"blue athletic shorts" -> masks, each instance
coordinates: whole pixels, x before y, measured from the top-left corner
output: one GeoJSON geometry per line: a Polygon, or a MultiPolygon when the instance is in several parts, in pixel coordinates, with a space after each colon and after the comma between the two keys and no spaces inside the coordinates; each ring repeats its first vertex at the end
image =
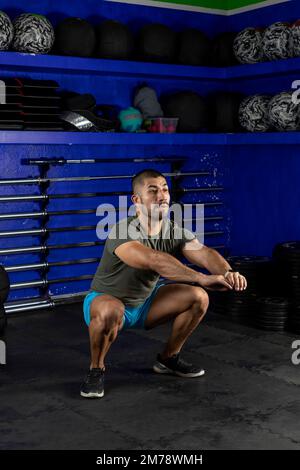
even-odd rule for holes
{"type": "MultiPolygon", "coordinates": [[[[143,303],[137,306],[131,306],[125,305],[125,310],[123,318],[123,324],[121,330],[132,328],[136,328],[143,329],[146,318],[151,305],[154,298],[158,290],[163,284],[159,284],[153,290],[149,297],[147,297],[143,303]]],[[[100,295],[104,295],[104,293],[93,291],[87,294],[84,299],[83,306],[84,319],[88,327],[90,323],[90,307],[92,300],[96,297],[100,295]]]]}

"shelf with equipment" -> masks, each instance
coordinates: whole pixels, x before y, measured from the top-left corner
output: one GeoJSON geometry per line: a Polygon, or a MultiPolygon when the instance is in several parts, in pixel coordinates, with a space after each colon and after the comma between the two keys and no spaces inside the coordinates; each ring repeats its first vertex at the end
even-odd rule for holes
{"type": "Polygon", "coordinates": [[[228,67],[225,70],[225,79],[229,80],[234,79],[262,78],[274,77],[274,75],[278,75],[290,74],[300,72],[300,57],[298,58],[280,59],[280,60],[265,62],[261,62],[253,64],[245,64],[228,67]]]}
{"type": "Polygon", "coordinates": [[[8,71],[34,72],[55,73],[66,73],[87,74],[91,76],[96,75],[131,77],[139,77],[148,78],[158,77],[162,79],[191,80],[207,79],[212,80],[224,80],[226,77],[226,68],[206,67],[172,64],[146,62],[119,60],[113,60],[97,58],[86,58],[67,56],[62,56],[47,54],[35,54],[12,52],[0,52],[0,67],[8,71]]]}
{"type": "Polygon", "coordinates": [[[300,145],[300,132],[241,133],[233,134],[192,133],[188,134],[180,133],[169,134],[151,133],[126,133],[64,132],[20,131],[10,131],[6,130],[0,132],[0,144],[48,145],[154,145],[179,145],[183,146],[192,145],[284,145],[300,145]]]}
{"type": "Polygon", "coordinates": [[[164,79],[189,80],[200,80],[198,79],[227,81],[233,79],[257,78],[299,72],[300,70],[300,58],[292,58],[260,63],[236,65],[227,67],[192,66],[188,65],[158,63],[150,62],[119,60],[113,60],[97,58],[86,58],[45,54],[35,54],[12,52],[6,52],[0,51],[0,66],[6,71],[25,71],[51,73],[63,73],[116,76],[129,77],[143,77],[147,79],[157,77],[164,79]]]}
{"type": "Polygon", "coordinates": [[[53,145],[160,145],[208,145],[212,144],[217,145],[226,145],[227,141],[226,134],[215,134],[215,135],[203,133],[191,134],[176,133],[172,134],[148,133],[119,133],[71,132],[62,132],[22,131],[5,131],[0,131],[0,144],[30,144],[53,145]]]}

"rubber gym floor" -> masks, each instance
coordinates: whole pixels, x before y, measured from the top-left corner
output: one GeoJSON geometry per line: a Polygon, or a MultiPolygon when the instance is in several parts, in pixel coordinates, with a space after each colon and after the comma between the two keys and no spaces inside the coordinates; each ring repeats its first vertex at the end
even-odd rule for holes
{"type": "Polygon", "coordinates": [[[80,385],[89,367],[89,350],[87,329],[82,318],[82,307],[79,303],[10,318],[6,335],[7,351],[7,364],[0,369],[0,449],[80,449],[103,450],[153,449],[157,450],[254,449],[300,449],[300,366],[291,364],[292,343],[297,337],[291,333],[272,333],[237,324],[222,316],[209,311],[205,319],[183,347],[183,358],[205,367],[205,377],[190,379],[158,375],[152,371],[152,365],[170,331],[171,323],[149,331],[132,330],[121,333],[107,355],[105,395],[102,399],[85,399],[79,396],[80,385]]]}

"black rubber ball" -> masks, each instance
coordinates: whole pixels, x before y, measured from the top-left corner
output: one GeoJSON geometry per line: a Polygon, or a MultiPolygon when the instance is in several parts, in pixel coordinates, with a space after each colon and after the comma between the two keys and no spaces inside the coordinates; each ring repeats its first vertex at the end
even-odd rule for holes
{"type": "Polygon", "coordinates": [[[6,300],[8,296],[10,287],[10,283],[8,275],[5,269],[1,264],[0,266],[0,304],[4,303],[6,300]]]}
{"type": "Polygon", "coordinates": [[[209,63],[210,47],[210,40],[204,33],[199,30],[195,29],[189,29],[184,31],[179,34],[178,61],[178,62],[182,64],[195,65],[206,65],[209,63]]]}
{"type": "Polygon", "coordinates": [[[131,57],[133,50],[133,36],[131,32],[127,26],[117,21],[111,20],[106,20],[100,25],[96,28],[96,33],[97,37],[96,42],[96,55],[99,57],[113,59],[127,59],[131,57]]]}
{"type": "Polygon", "coordinates": [[[161,24],[150,24],[143,27],[140,31],[138,39],[138,43],[139,55],[142,60],[162,62],[174,62],[176,46],[176,40],[177,36],[176,33],[166,26],[161,24]]]}
{"type": "Polygon", "coordinates": [[[70,17],[62,21],[56,28],[56,38],[55,47],[58,53],[63,55],[84,57],[88,57],[92,56],[95,48],[96,40],[96,35],[93,26],[87,21],[83,19],[70,17]]]}
{"type": "Polygon", "coordinates": [[[209,127],[211,131],[216,132],[222,132],[229,133],[241,131],[241,127],[239,121],[239,110],[240,104],[243,98],[241,94],[237,93],[225,92],[220,92],[208,98],[208,110],[210,125],[209,127]]]}
{"type": "Polygon", "coordinates": [[[207,124],[207,113],[205,101],[202,96],[194,92],[188,91],[182,91],[163,98],[162,104],[165,117],[177,117],[179,118],[177,130],[179,132],[192,133],[201,131],[207,124]]]}
{"type": "Polygon", "coordinates": [[[233,51],[233,45],[236,34],[232,32],[225,32],[218,35],[214,38],[212,42],[211,53],[211,58],[210,63],[214,66],[224,67],[233,65],[238,63],[233,51]]]}

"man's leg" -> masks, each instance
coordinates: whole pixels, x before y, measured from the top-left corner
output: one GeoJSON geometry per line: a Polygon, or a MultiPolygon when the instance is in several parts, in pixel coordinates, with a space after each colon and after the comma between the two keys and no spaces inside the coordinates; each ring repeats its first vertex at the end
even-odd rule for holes
{"type": "Polygon", "coordinates": [[[179,352],[188,338],[203,318],[207,310],[209,303],[208,295],[205,290],[200,287],[183,284],[171,284],[160,287],[151,305],[145,323],[145,328],[150,329],[174,319],[171,334],[161,355],[163,359],[170,357],[179,352]]]}
{"type": "Polygon", "coordinates": [[[103,295],[94,298],[91,304],[90,311],[90,317],[91,319],[89,327],[91,358],[91,363],[90,368],[98,368],[105,369],[104,359],[111,345],[116,339],[119,329],[121,329],[124,310],[124,305],[121,301],[110,295],[103,295]]]}
{"type": "Polygon", "coordinates": [[[116,339],[119,328],[121,330],[124,311],[124,306],[121,301],[112,296],[106,295],[102,295],[94,298],[90,307],[90,317],[89,332],[90,340],[91,360],[90,369],[85,380],[81,386],[80,395],[86,398],[100,398],[104,396],[104,379],[105,365],[104,363],[105,357],[112,343],[116,339]]]}

